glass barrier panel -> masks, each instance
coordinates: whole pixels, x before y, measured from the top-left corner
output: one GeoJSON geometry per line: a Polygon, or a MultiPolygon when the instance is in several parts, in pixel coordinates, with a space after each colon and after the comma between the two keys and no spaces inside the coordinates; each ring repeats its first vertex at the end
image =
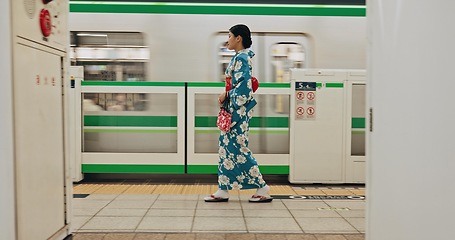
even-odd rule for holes
{"type": "Polygon", "coordinates": [[[353,84],[352,89],[352,116],[351,147],[351,155],[356,156],[365,156],[365,144],[366,139],[365,126],[366,113],[365,111],[366,107],[365,103],[366,99],[366,86],[363,84],[353,84]]]}
{"type": "Polygon", "coordinates": [[[82,106],[83,114],[83,152],[141,153],[177,153],[177,94],[153,93],[82,93],[83,102],[82,106]]]}
{"type": "MultiPolygon", "coordinates": [[[[259,104],[253,110],[253,117],[250,122],[249,147],[254,154],[289,154],[289,95],[256,95],[255,97],[259,104]]],[[[195,153],[218,153],[218,140],[220,132],[216,125],[216,120],[219,109],[217,101],[218,94],[197,94],[195,97],[195,153]]]]}

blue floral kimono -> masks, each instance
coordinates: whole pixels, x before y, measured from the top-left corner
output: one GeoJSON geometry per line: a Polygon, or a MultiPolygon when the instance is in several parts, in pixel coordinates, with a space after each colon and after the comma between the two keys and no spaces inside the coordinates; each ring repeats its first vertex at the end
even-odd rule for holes
{"type": "Polygon", "coordinates": [[[219,189],[226,190],[231,190],[263,188],[266,184],[260,172],[256,161],[248,147],[248,140],[249,122],[252,116],[252,109],[257,103],[252,94],[252,85],[251,78],[252,64],[251,59],[255,54],[250,50],[244,49],[235,54],[226,70],[226,76],[232,78],[232,88],[229,92],[229,110],[232,115],[232,122],[230,132],[221,132],[219,139],[219,154],[218,181],[219,189]]]}

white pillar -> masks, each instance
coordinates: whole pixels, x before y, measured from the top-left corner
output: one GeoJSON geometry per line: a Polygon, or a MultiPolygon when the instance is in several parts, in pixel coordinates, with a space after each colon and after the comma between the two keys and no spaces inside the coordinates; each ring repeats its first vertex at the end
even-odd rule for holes
{"type": "Polygon", "coordinates": [[[14,170],[13,129],[12,90],[12,64],[11,21],[11,5],[9,0],[7,1],[0,1],[0,28],[2,32],[0,35],[0,51],[1,55],[0,60],[0,239],[15,239],[15,213],[14,170]]]}
{"type": "Polygon", "coordinates": [[[368,240],[426,240],[430,239],[447,240],[454,240],[455,214],[454,200],[455,196],[455,29],[452,25],[455,21],[455,1],[404,0],[398,1],[373,0],[367,2],[368,36],[368,105],[373,108],[373,131],[368,135],[367,212],[367,224],[366,235],[368,240]]]}

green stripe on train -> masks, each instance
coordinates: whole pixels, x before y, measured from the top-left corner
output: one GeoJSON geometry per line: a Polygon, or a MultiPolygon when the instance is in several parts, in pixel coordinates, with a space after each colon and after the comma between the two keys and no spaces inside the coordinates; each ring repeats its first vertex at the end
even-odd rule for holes
{"type": "Polygon", "coordinates": [[[127,82],[107,81],[100,81],[86,80],[81,82],[82,87],[83,86],[164,86],[168,87],[185,86],[185,82],[127,82]]]}
{"type": "Polygon", "coordinates": [[[311,5],[289,4],[240,4],[218,3],[181,3],[135,2],[126,2],[76,1],[70,1],[70,2],[70,12],[105,13],[132,13],[155,14],[205,14],[238,15],[278,15],[287,16],[335,16],[362,17],[366,17],[366,6],[334,5],[311,5]]]}
{"type": "MultiPolygon", "coordinates": [[[[188,165],[187,168],[187,172],[190,174],[217,174],[218,169],[218,165],[188,165]]],[[[262,174],[289,174],[289,166],[272,166],[260,165],[260,170],[262,174]]]]}
{"type": "MultiPolygon", "coordinates": [[[[250,127],[256,128],[254,127],[283,128],[288,128],[289,126],[289,118],[287,117],[253,117],[250,122],[250,127]]],[[[195,119],[195,127],[215,127],[216,125],[217,117],[215,116],[196,116],[195,119]]]]}
{"type": "Polygon", "coordinates": [[[177,116],[84,116],[84,126],[112,126],[133,127],[177,127],[177,116]]]}
{"type": "Polygon", "coordinates": [[[185,169],[184,165],[156,165],[136,164],[132,165],[124,164],[82,164],[82,172],[85,173],[151,173],[174,174],[179,174],[184,173],[185,169]]]}

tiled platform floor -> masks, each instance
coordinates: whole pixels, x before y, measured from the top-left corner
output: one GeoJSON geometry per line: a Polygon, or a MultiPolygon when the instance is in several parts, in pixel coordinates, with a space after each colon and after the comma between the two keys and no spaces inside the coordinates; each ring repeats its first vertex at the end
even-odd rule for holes
{"type": "Polygon", "coordinates": [[[150,233],[93,233],[81,233],[76,235],[71,239],[76,240],[363,240],[365,239],[363,234],[343,234],[345,235],[337,234],[229,234],[219,233],[215,234],[205,233],[199,233],[195,234],[191,233],[183,234],[172,234],[150,233]]]}
{"type": "MultiPolygon", "coordinates": [[[[232,191],[229,202],[223,203],[206,203],[201,199],[208,194],[203,194],[198,190],[200,194],[187,194],[196,189],[197,185],[187,185],[182,187],[170,186],[173,190],[178,189],[175,194],[159,192],[171,192],[166,187],[152,186],[155,191],[139,194],[132,190],[139,187],[134,185],[111,184],[100,186],[83,184],[74,186],[74,192],[79,194],[88,193],[87,198],[73,198],[73,216],[74,239],[233,239],[311,239],[315,240],[346,239],[364,239],[365,223],[365,200],[325,200],[291,199],[281,196],[297,194],[301,195],[347,195],[364,194],[364,188],[322,187],[301,187],[278,185],[271,185],[271,194],[277,196],[271,203],[248,203],[251,193],[247,191],[232,191]]],[[[212,192],[212,187],[205,187],[203,191],[212,192]]]]}

